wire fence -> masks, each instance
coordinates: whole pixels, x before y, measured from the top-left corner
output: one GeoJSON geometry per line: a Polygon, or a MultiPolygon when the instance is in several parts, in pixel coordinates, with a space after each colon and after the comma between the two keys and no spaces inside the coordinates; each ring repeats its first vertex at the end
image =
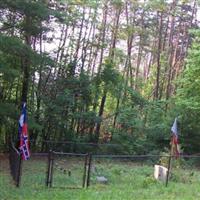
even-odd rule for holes
{"type": "Polygon", "coordinates": [[[15,147],[13,143],[11,141],[9,155],[9,160],[10,172],[13,179],[14,183],[18,188],[20,184],[21,173],[21,170],[22,162],[20,153],[15,147]]]}
{"type": "MultiPolygon", "coordinates": [[[[139,182],[154,182],[155,180],[155,165],[165,168],[165,177],[156,177],[160,180],[167,186],[169,177],[171,182],[172,181],[183,183],[188,182],[187,181],[191,182],[195,181],[194,178],[200,176],[199,168],[200,156],[196,155],[181,155],[177,160],[175,156],[170,157],[169,155],[125,155],[97,154],[95,155],[87,154],[67,153],[59,152],[51,152],[50,156],[49,169],[49,180],[47,185],[50,187],[73,188],[81,188],[87,187],[91,185],[93,186],[100,183],[119,185],[128,181],[132,184],[139,182]],[[169,167],[169,158],[173,159],[172,163],[169,167]],[[138,176],[141,180],[137,180],[138,176]]],[[[158,176],[160,176],[160,172],[158,172],[158,176]]]]}
{"type": "MultiPolygon", "coordinates": [[[[41,140],[37,141],[35,140],[31,140],[29,141],[31,152],[34,153],[39,153],[37,152],[43,153],[47,153],[51,150],[59,152],[79,153],[87,153],[89,152],[93,154],[99,154],[114,153],[112,152],[118,153],[123,152],[123,148],[124,148],[122,144],[104,143],[92,143],[88,142],[68,141],[59,141],[45,140],[41,140]]],[[[16,139],[15,143],[19,143],[18,139],[17,141],[16,139]]]]}
{"type": "Polygon", "coordinates": [[[33,153],[32,155],[31,153],[31,158],[28,160],[22,162],[21,173],[21,177],[20,186],[23,187],[34,187],[34,189],[39,189],[47,187],[45,185],[47,175],[48,161],[48,153],[33,153]]]}
{"type": "MultiPolygon", "coordinates": [[[[103,154],[94,153],[89,151],[85,153],[79,152],[80,153],[57,151],[57,148],[45,153],[31,153],[31,159],[22,163],[19,152],[13,145],[11,145],[10,152],[10,169],[15,185],[19,187],[21,179],[21,186],[25,187],[27,186],[33,185],[40,188],[45,186],[55,188],[86,188],[91,185],[93,186],[104,183],[105,184],[121,185],[129,182],[137,187],[137,183],[145,184],[150,183],[155,181],[155,166],[158,165],[162,166],[166,169],[167,175],[164,182],[167,186],[169,180],[173,182],[178,182],[183,183],[188,181],[192,183],[197,182],[200,178],[200,155],[182,155],[177,159],[173,156],[167,154],[157,155],[142,155],[110,154],[104,151],[103,154]],[[171,159],[173,163],[169,164],[169,159],[171,159]]],[[[84,145],[95,146],[94,144],[83,143],[84,145]]],[[[64,143],[61,142],[54,144],[56,146],[64,143]]],[[[104,145],[99,145],[103,147],[104,145]]]]}
{"type": "Polygon", "coordinates": [[[30,144],[31,152],[48,152],[51,150],[53,150],[59,152],[79,153],[87,153],[89,152],[95,154],[117,153],[123,152],[123,151],[125,147],[121,144],[107,143],[93,143],[89,142],[71,141],[62,141],[42,140],[38,141],[32,140],[30,140],[30,144]]]}
{"type": "Polygon", "coordinates": [[[88,161],[89,155],[87,154],[66,153],[61,152],[57,152],[51,151],[49,154],[48,168],[47,177],[47,186],[52,187],[73,188],[82,188],[87,187],[88,169],[88,161]]]}

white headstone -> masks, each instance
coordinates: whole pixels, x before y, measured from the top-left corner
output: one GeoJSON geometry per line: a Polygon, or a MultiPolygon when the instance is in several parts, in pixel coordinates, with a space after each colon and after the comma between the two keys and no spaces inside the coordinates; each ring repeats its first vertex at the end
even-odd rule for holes
{"type": "Polygon", "coordinates": [[[165,167],[159,165],[155,165],[154,168],[154,176],[156,180],[157,178],[157,180],[165,182],[167,177],[167,173],[168,169],[165,167]]]}
{"type": "Polygon", "coordinates": [[[108,181],[108,179],[103,176],[100,176],[96,178],[97,182],[104,184],[106,184],[108,181]]]}

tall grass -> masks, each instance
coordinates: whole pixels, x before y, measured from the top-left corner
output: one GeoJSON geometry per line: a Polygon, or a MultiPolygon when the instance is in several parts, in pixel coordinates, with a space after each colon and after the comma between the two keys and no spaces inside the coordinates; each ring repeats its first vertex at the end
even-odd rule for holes
{"type": "MultiPolygon", "coordinates": [[[[164,184],[153,179],[153,166],[143,165],[144,166],[139,166],[133,163],[121,162],[93,162],[96,168],[92,170],[91,177],[91,186],[87,189],[79,189],[51,188],[49,189],[45,187],[46,169],[46,161],[42,160],[33,160],[25,163],[23,169],[23,174],[20,188],[15,188],[7,170],[0,170],[0,200],[69,200],[135,200],[161,200],[159,199],[168,200],[168,199],[175,200],[196,200],[200,199],[200,191],[199,187],[200,183],[200,172],[196,169],[191,170],[191,168],[183,169],[174,169],[167,189],[164,184]],[[98,176],[105,176],[108,180],[108,184],[103,184],[97,183],[96,178],[98,176]]],[[[68,167],[70,166],[71,171],[71,175],[62,170],[56,169],[57,171],[55,174],[56,186],[66,186],[69,184],[80,184],[82,179],[82,165],[73,161],[68,167]],[[77,181],[78,177],[80,180],[77,181]]]]}

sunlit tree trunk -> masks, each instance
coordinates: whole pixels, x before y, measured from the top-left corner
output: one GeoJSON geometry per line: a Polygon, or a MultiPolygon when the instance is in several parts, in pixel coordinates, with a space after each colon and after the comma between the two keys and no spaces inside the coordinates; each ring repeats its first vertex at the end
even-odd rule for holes
{"type": "Polygon", "coordinates": [[[156,78],[156,83],[155,88],[154,99],[158,99],[159,97],[160,80],[160,71],[161,69],[160,58],[162,46],[162,35],[163,19],[163,13],[161,12],[157,12],[158,22],[158,38],[157,53],[157,63],[156,78]]]}

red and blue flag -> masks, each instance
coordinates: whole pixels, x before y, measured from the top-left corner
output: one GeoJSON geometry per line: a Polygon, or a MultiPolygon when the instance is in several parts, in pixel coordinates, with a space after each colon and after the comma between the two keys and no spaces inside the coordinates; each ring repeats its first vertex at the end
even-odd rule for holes
{"type": "Polygon", "coordinates": [[[22,156],[23,161],[24,160],[28,160],[30,157],[29,145],[28,136],[27,118],[27,116],[26,103],[23,103],[22,110],[19,121],[19,127],[18,132],[20,140],[20,143],[19,148],[21,152],[22,156]]]}
{"type": "Polygon", "coordinates": [[[175,120],[172,127],[171,126],[172,136],[172,142],[174,154],[176,155],[177,158],[180,154],[179,146],[178,135],[178,131],[177,118],[175,118],[175,120]]]}

